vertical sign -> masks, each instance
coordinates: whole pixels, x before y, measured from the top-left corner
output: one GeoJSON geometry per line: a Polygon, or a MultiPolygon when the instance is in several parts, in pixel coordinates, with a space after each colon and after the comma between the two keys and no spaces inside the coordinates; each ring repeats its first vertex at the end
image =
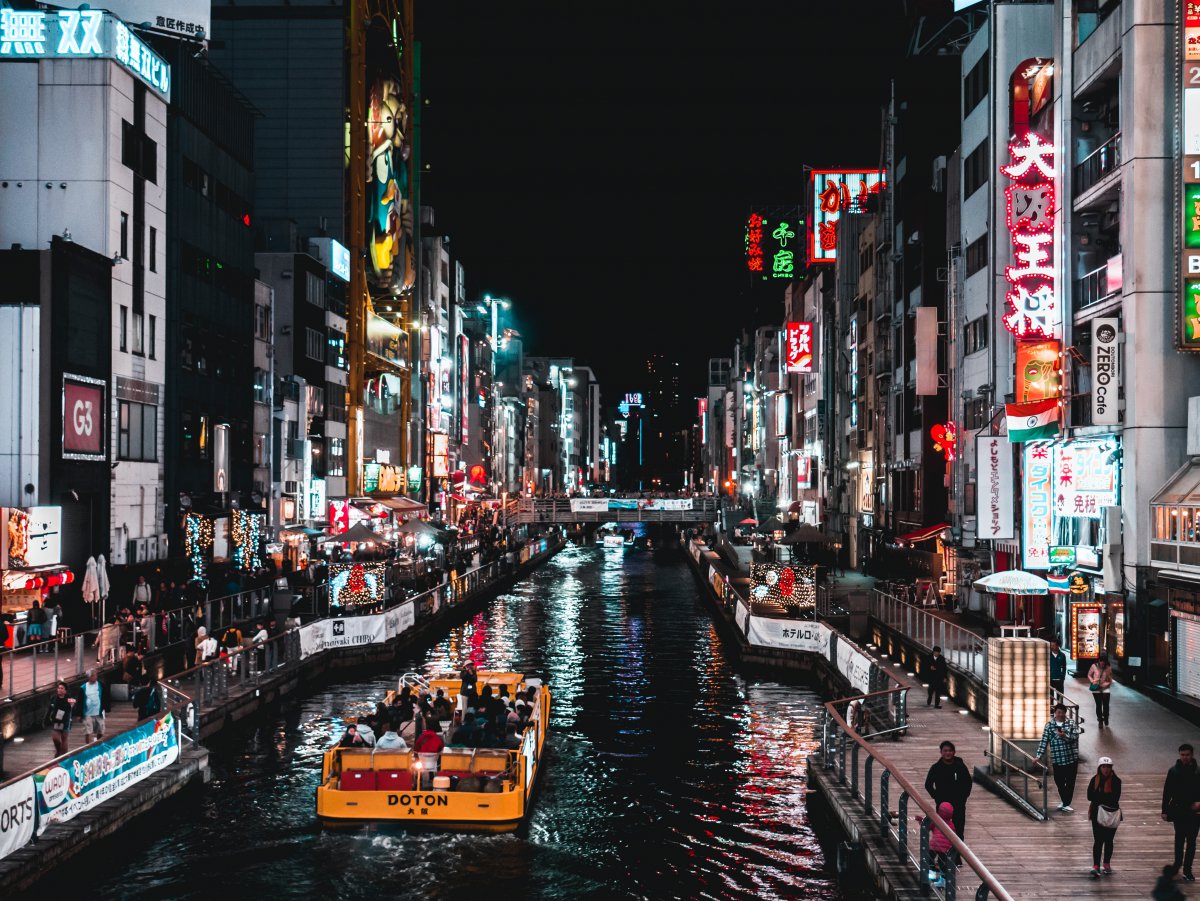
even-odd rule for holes
{"type": "Polygon", "coordinates": [[[745,248],[747,271],[763,280],[795,278],[797,260],[802,254],[804,223],[803,217],[797,208],[791,207],[778,212],[772,211],[765,216],[757,211],[752,212],[747,219],[745,234],[745,248]]]}
{"type": "Polygon", "coordinates": [[[978,479],[977,538],[989,540],[1010,539],[1014,537],[1014,518],[1013,463],[1011,446],[1005,437],[982,436],[976,438],[977,468],[978,479]]]}
{"type": "Polygon", "coordinates": [[[698,412],[700,423],[700,442],[702,447],[707,446],[707,427],[708,397],[702,397],[698,399],[698,412]]]}
{"type": "Polygon", "coordinates": [[[813,170],[812,175],[812,214],[808,234],[808,263],[832,263],[836,261],[839,224],[843,215],[863,213],[868,210],[870,196],[886,189],[886,172],[878,170],[813,170]]]}
{"type": "Polygon", "coordinates": [[[461,422],[461,443],[465,445],[469,443],[469,412],[470,400],[469,369],[470,339],[465,335],[459,335],[460,418],[461,422]]]}
{"type": "Polygon", "coordinates": [[[734,448],[734,442],[735,422],[734,399],[734,392],[730,391],[726,391],[725,396],[724,410],[725,416],[725,431],[724,440],[726,448],[734,448]]]}
{"type": "Polygon", "coordinates": [[[63,412],[62,427],[64,459],[102,461],[107,458],[105,443],[106,382],[100,380],[63,373],[63,412]]]}
{"type": "Polygon", "coordinates": [[[1091,391],[1092,409],[1092,423],[1099,425],[1115,425],[1119,423],[1118,395],[1119,383],[1119,359],[1118,352],[1119,320],[1115,318],[1101,318],[1092,320],[1092,387],[1091,391]]]}
{"type": "Polygon", "coordinates": [[[791,373],[811,373],[816,372],[813,340],[814,324],[810,322],[787,322],[785,329],[785,338],[786,372],[791,373]]]}
{"type": "Polygon", "coordinates": [[[1049,547],[1052,541],[1053,508],[1052,504],[1054,484],[1053,473],[1052,444],[1040,441],[1024,444],[1024,470],[1025,474],[1023,498],[1024,516],[1022,539],[1023,569],[1049,569],[1049,547]]]}
{"type": "Polygon", "coordinates": [[[1181,279],[1176,341],[1179,350],[1200,351],[1200,5],[1193,0],[1180,0],[1183,4],[1182,79],[1181,96],[1183,131],[1182,179],[1183,185],[1179,214],[1182,218],[1181,279]]]}
{"type": "Polygon", "coordinates": [[[1016,338],[1057,337],[1062,319],[1055,286],[1054,224],[1056,211],[1054,180],[1055,147],[1033,131],[1029,131],[1008,145],[1012,163],[1001,167],[1001,172],[1013,182],[1006,188],[1007,212],[1006,220],[1012,242],[1015,264],[1005,268],[1005,276],[1010,286],[1006,299],[1010,310],[1003,318],[1005,326],[1016,338]]]}
{"type": "Polygon", "coordinates": [[[215,424],[213,428],[213,492],[222,493],[230,491],[229,480],[230,461],[229,456],[229,424],[215,424]]]}
{"type": "Polygon", "coordinates": [[[789,436],[791,432],[790,425],[790,415],[789,406],[790,395],[786,393],[780,393],[775,395],[775,437],[782,438],[789,436]]]}

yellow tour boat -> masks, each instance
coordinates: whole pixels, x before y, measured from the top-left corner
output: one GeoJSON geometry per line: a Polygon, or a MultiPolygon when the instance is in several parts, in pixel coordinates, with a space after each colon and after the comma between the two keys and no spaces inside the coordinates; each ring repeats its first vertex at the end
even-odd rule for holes
{"type": "MultiPolygon", "coordinates": [[[[549,718],[550,690],[540,681],[514,672],[478,672],[476,691],[490,684],[494,693],[504,686],[510,698],[527,698],[531,690],[533,711],[522,734],[520,749],[445,747],[438,755],[418,754],[410,750],[334,747],[324,753],[321,782],[316,791],[317,816],[327,825],[375,822],[453,830],[492,832],[512,831],[518,827],[531,808],[534,786],[543,762],[543,746],[549,718]]],[[[459,710],[460,676],[446,673],[428,679],[409,673],[399,683],[434,695],[439,688],[459,710]]],[[[390,691],[385,701],[390,705],[395,693],[390,691]]]]}

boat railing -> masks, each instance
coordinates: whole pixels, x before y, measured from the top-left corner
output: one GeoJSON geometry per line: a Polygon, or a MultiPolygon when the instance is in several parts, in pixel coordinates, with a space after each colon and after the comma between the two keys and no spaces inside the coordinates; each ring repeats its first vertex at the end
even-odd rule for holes
{"type": "Polygon", "coordinates": [[[400,679],[400,684],[401,688],[407,687],[412,688],[416,687],[424,691],[430,691],[430,684],[426,678],[415,672],[405,672],[400,679]]]}

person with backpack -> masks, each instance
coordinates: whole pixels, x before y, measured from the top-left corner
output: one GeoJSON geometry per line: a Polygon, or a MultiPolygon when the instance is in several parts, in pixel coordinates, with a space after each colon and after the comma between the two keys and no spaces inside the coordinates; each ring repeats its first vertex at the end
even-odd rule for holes
{"type": "Polygon", "coordinates": [[[139,720],[143,720],[160,713],[163,707],[162,692],[157,673],[152,670],[149,676],[148,683],[134,691],[131,701],[137,711],[139,720]]]}

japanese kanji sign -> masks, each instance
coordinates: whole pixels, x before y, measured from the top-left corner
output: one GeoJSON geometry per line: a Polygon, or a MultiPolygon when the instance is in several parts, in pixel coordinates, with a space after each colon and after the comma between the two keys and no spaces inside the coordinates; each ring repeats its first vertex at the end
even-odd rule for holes
{"type": "Polygon", "coordinates": [[[814,342],[814,322],[787,322],[785,329],[785,349],[786,371],[790,373],[811,373],[816,372],[814,342]]]}
{"type": "Polygon", "coordinates": [[[1056,212],[1054,181],[1054,146],[1031,130],[1008,146],[1013,161],[1000,169],[1013,183],[1006,188],[1007,210],[1006,222],[1013,244],[1015,264],[1006,267],[1005,276],[1010,285],[1007,297],[1009,309],[1003,320],[1007,329],[1019,338],[1056,337],[1061,323],[1061,313],[1055,288],[1054,247],[1053,231],[1056,212]]]}
{"type": "Polygon", "coordinates": [[[1182,222],[1180,256],[1181,276],[1176,319],[1176,345],[1180,350],[1200,351],[1200,3],[1195,0],[1177,0],[1183,3],[1183,39],[1180,43],[1179,71],[1182,77],[1178,98],[1183,134],[1182,154],[1180,158],[1181,190],[1176,196],[1182,222]]]}
{"type": "Polygon", "coordinates": [[[886,173],[878,170],[813,170],[812,175],[812,213],[808,235],[808,263],[831,263],[836,261],[837,251],[838,229],[844,215],[867,212],[870,196],[886,189],[886,173]]]}
{"type": "Polygon", "coordinates": [[[780,211],[752,211],[747,219],[745,238],[747,271],[765,280],[776,279],[790,279],[796,277],[797,256],[801,245],[804,223],[803,218],[795,208],[780,211]]]}

